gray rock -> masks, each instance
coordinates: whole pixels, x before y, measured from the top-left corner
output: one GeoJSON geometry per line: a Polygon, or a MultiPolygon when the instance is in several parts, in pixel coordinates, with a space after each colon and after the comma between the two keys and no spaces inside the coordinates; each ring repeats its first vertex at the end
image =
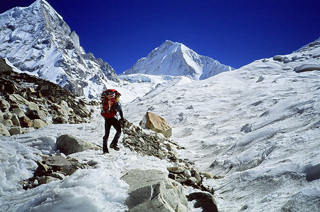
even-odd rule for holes
{"type": "Polygon", "coordinates": [[[9,100],[12,102],[17,104],[17,105],[21,104],[22,105],[28,105],[31,103],[20,95],[18,94],[12,94],[10,95],[9,96],[9,100]]]}
{"type": "Polygon", "coordinates": [[[16,126],[20,126],[20,123],[19,118],[16,114],[12,114],[12,118],[11,119],[12,123],[16,126]]]}
{"type": "Polygon", "coordinates": [[[284,59],[285,58],[279,55],[277,55],[273,57],[273,60],[276,61],[282,62],[284,59]]]}
{"type": "Polygon", "coordinates": [[[20,118],[24,116],[25,116],[25,114],[22,109],[18,108],[14,108],[13,107],[12,112],[18,116],[18,118],[20,118]]]}
{"type": "Polygon", "coordinates": [[[5,126],[1,123],[0,124],[0,135],[9,136],[10,136],[10,133],[5,126]]]}
{"type": "Polygon", "coordinates": [[[3,114],[3,118],[6,120],[10,120],[12,118],[12,114],[8,111],[3,114]]]}
{"type": "Polygon", "coordinates": [[[13,125],[12,121],[8,119],[4,119],[2,123],[4,124],[2,125],[5,125],[7,127],[12,127],[13,125]]]}
{"type": "Polygon", "coordinates": [[[74,153],[79,152],[90,149],[97,150],[101,150],[101,148],[91,143],[76,137],[69,135],[63,135],[59,137],[58,136],[57,142],[56,142],[58,150],[67,155],[74,153]]]}
{"type": "Polygon", "coordinates": [[[13,135],[22,134],[23,132],[21,127],[19,126],[13,126],[15,127],[11,127],[9,131],[11,135],[13,135]]]}
{"type": "Polygon", "coordinates": [[[136,170],[131,170],[121,178],[130,185],[128,190],[129,196],[125,202],[131,212],[148,212],[152,211],[171,212],[178,211],[183,212],[188,211],[188,205],[186,197],[184,193],[182,185],[173,180],[166,177],[165,174],[158,170],[142,170],[134,169],[136,170]]]}
{"type": "Polygon", "coordinates": [[[9,110],[10,106],[10,104],[5,100],[0,98],[0,110],[4,112],[8,110],[9,110]]]}

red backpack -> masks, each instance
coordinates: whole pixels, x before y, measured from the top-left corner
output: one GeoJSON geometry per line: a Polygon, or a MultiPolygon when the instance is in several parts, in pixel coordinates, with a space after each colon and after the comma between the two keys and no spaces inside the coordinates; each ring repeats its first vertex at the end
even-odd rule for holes
{"type": "Polygon", "coordinates": [[[114,109],[121,95],[119,92],[114,89],[107,89],[102,93],[101,97],[102,105],[101,115],[106,118],[112,118],[116,115],[117,111],[114,109]]]}

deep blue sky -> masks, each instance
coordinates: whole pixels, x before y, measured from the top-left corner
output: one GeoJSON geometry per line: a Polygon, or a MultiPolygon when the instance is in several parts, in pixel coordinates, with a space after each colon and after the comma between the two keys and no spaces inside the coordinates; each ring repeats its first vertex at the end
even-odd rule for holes
{"type": "MultiPolygon", "coordinates": [[[[67,23],[80,37],[80,44],[87,52],[91,52],[97,57],[101,58],[112,66],[118,74],[132,67],[141,57],[146,57],[148,53],[160,45],[166,40],[182,43],[199,54],[211,57],[224,64],[237,68],[252,62],[258,59],[271,57],[278,54],[288,54],[313,41],[320,37],[320,0],[247,0],[243,1],[235,0],[89,0],[47,0],[64,19],[67,23]]],[[[33,0],[0,0],[0,13],[16,6],[27,6],[34,2],[33,0]]]]}

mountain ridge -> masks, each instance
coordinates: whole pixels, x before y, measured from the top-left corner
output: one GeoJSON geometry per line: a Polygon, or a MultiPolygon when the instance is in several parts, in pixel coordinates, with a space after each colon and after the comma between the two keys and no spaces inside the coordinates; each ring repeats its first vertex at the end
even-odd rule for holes
{"type": "Polygon", "coordinates": [[[108,85],[108,81],[119,82],[119,79],[113,68],[107,63],[94,57],[92,53],[85,53],[84,49],[80,46],[79,36],[73,31],[63,19],[50,5],[46,0],[38,0],[27,7],[16,7],[11,9],[0,15],[0,57],[5,58],[14,66],[23,72],[43,78],[55,83],[66,89],[71,91],[77,95],[84,95],[90,98],[96,96],[108,85]]]}

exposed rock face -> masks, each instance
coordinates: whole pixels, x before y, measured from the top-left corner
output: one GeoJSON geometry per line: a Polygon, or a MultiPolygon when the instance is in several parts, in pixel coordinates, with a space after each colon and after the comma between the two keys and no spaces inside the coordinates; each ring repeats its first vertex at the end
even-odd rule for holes
{"type": "Polygon", "coordinates": [[[184,194],[183,187],[178,183],[166,177],[167,176],[158,170],[131,170],[120,179],[122,179],[129,184],[129,191],[128,189],[129,196],[125,202],[131,212],[148,212],[152,211],[171,212],[173,211],[186,212],[188,211],[188,205],[186,197],[184,194]]]}
{"type": "Polygon", "coordinates": [[[74,153],[83,151],[89,149],[97,150],[101,150],[101,148],[91,143],[73,136],[69,135],[63,135],[59,137],[58,138],[56,144],[57,144],[57,148],[63,153],[67,155],[74,153]]]}
{"type": "Polygon", "coordinates": [[[167,123],[165,119],[163,118],[162,117],[150,112],[147,112],[145,116],[141,122],[140,121],[140,126],[145,127],[154,131],[158,133],[161,133],[167,138],[171,137],[172,133],[172,129],[167,123]]]}
{"type": "MultiPolygon", "coordinates": [[[[36,129],[40,128],[52,123],[56,124],[65,123],[82,123],[90,120],[91,114],[87,109],[84,101],[76,99],[75,95],[55,84],[27,74],[14,72],[11,67],[7,65],[4,59],[0,59],[0,121],[7,129],[11,135],[25,132],[24,128],[28,128],[32,127],[36,129]],[[17,128],[10,130],[13,126],[22,127],[21,131],[17,128]]],[[[9,135],[5,132],[1,131],[0,135],[9,135]]]]}

